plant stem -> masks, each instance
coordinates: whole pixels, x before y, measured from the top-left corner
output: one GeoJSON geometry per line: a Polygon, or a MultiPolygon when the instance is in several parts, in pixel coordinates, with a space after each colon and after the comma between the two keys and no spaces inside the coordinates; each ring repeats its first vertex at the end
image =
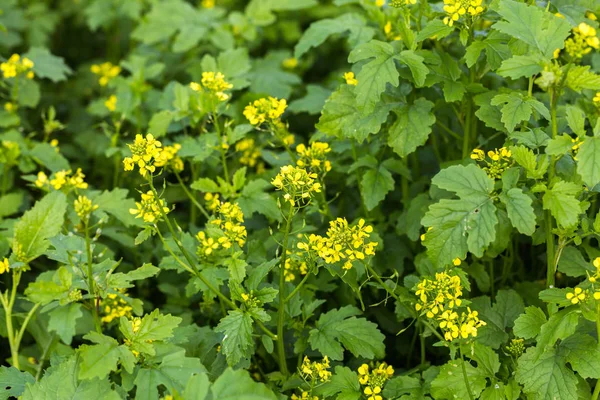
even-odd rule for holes
{"type": "Polygon", "coordinates": [[[102,333],[102,328],[99,317],[98,312],[98,299],[96,291],[96,287],[94,278],[93,273],[93,256],[91,247],[91,243],[89,233],[89,228],[88,221],[85,221],[85,238],[87,261],[88,289],[90,295],[92,300],[92,312],[94,320],[95,328],[98,333],[102,333]]]}
{"type": "MultiPolygon", "coordinates": [[[[462,159],[467,158],[471,151],[471,131],[474,125],[473,116],[473,100],[471,95],[468,95],[465,113],[465,123],[463,132],[463,138],[462,159]]],[[[476,65],[473,65],[469,70],[469,84],[473,84],[476,80],[476,73],[475,69],[476,65]]],[[[473,29],[470,29],[469,34],[469,38],[468,43],[471,43],[473,39],[473,29]]]]}
{"type": "MultiPolygon", "coordinates": [[[[600,302],[596,301],[596,323],[598,343],[600,343],[600,302]]],[[[592,395],[591,400],[598,400],[598,398],[600,394],[600,379],[598,379],[596,383],[594,391],[592,395]]]]}
{"type": "Polygon", "coordinates": [[[279,307],[278,312],[277,335],[278,352],[280,368],[281,373],[285,376],[289,376],[285,352],[285,344],[283,339],[284,335],[285,309],[285,304],[286,300],[285,295],[285,266],[287,258],[287,250],[290,230],[295,208],[290,204],[290,210],[287,217],[284,235],[283,246],[280,267],[279,292],[279,307]]]}
{"type": "Polygon", "coordinates": [[[18,352],[19,348],[15,335],[15,331],[13,326],[12,313],[21,276],[21,271],[14,270],[12,276],[12,287],[9,298],[8,292],[4,295],[0,295],[1,302],[5,312],[7,333],[13,366],[18,369],[20,369],[19,356],[18,352]]]}
{"type": "Polygon", "coordinates": [[[8,189],[8,180],[10,167],[9,169],[8,165],[4,164],[3,169],[2,179],[0,197],[3,197],[8,189]]]}
{"type": "Polygon", "coordinates": [[[203,206],[199,203],[195,197],[189,190],[184,183],[181,177],[177,171],[175,171],[175,174],[178,181],[180,185],[188,197],[192,202],[201,212],[206,218],[206,219],[210,218],[208,213],[203,206]]]}
{"type": "MultiPolygon", "coordinates": [[[[552,231],[554,223],[550,210],[545,211],[547,256],[547,286],[552,288],[555,284],[555,243],[552,231]]],[[[555,91],[554,89],[550,91],[550,108],[551,118],[552,138],[556,138],[558,134],[556,107],[557,100],[555,91]]],[[[555,176],[555,164],[556,160],[554,155],[551,159],[548,176],[548,187],[555,176]]]]}
{"type": "Polygon", "coordinates": [[[307,273],[301,281],[294,289],[285,299],[285,303],[289,302],[300,289],[305,283],[308,279],[310,275],[310,273],[307,273]]]}
{"type": "Polygon", "coordinates": [[[472,389],[471,389],[467,373],[466,368],[465,362],[463,354],[462,345],[459,345],[459,349],[460,357],[462,362],[461,363],[463,375],[464,380],[469,397],[470,400],[474,400],[472,389]]]}
{"type": "Polygon", "coordinates": [[[367,263],[364,264],[369,272],[377,281],[383,288],[391,296],[396,300],[401,303],[401,300],[395,292],[386,285],[382,279],[372,267],[367,263]]]}

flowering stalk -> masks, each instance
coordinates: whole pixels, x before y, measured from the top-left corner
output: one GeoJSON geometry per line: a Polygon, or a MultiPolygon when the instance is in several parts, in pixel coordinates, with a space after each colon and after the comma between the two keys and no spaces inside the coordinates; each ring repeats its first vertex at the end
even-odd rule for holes
{"type": "Polygon", "coordinates": [[[91,297],[91,307],[94,320],[95,328],[98,333],[102,333],[102,329],[98,313],[99,299],[97,294],[96,285],[93,274],[93,255],[91,247],[91,242],[89,232],[89,219],[85,219],[84,222],[85,238],[87,261],[87,265],[88,285],[89,293],[91,297]]]}
{"type": "MultiPolygon", "coordinates": [[[[597,338],[599,344],[600,342],[600,301],[596,301],[596,318],[597,338]]],[[[592,395],[591,400],[598,400],[598,399],[600,395],[600,379],[598,379],[595,386],[594,391],[592,395]]]]}
{"type": "Polygon", "coordinates": [[[205,217],[207,219],[209,219],[209,215],[205,208],[200,204],[184,183],[180,175],[177,171],[174,171],[174,172],[179,183],[183,190],[186,194],[190,200],[201,212],[205,217]]]}
{"type": "MultiPolygon", "coordinates": [[[[547,260],[547,287],[553,287],[555,283],[556,264],[555,261],[555,247],[554,236],[552,232],[554,222],[550,210],[546,210],[545,213],[546,246],[547,260]]],[[[558,99],[556,93],[556,89],[551,89],[550,94],[550,108],[551,120],[552,138],[555,139],[558,134],[556,107],[558,99]]],[[[556,157],[552,155],[549,168],[548,183],[554,178],[556,157]]]]}
{"type": "Polygon", "coordinates": [[[463,355],[462,344],[460,344],[459,347],[459,353],[461,358],[461,362],[463,377],[465,384],[469,397],[470,400],[474,400],[473,394],[470,385],[466,369],[464,357],[463,355]]]}
{"type": "Polygon", "coordinates": [[[285,294],[285,266],[287,258],[289,235],[291,228],[291,224],[294,214],[295,208],[290,203],[290,210],[287,217],[284,233],[284,237],[282,253],[280,265],[279,294],[278,325],[277,323],[277,334],[278,342],[277,340],[280,370],[285,376],[289,375],[285,353],[285,345],[283,339],[284,335],[285,305],[286,301],[285,294]]]}

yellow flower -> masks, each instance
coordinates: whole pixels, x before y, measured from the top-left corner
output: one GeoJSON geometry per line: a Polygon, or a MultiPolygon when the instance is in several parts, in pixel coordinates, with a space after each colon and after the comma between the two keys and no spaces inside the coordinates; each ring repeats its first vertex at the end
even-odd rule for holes
{"type": "Polygon", "coordinates": [[[154,162],[154,166],[159,167],[163,167],[167,166],[173,169],[174,171],[179,172],[184,169],[184,164],[182,159],[178,155],[177,157],[177,152],[181,149],[181,145],[176,143],[170,146],[164,146],[159,154],[156,158],[154,162]]]}
{"type": "Polygon", "coordinates": [[[453,265],[456,266],[460,266],[462,261],[461,260],[460,258],[455,258],[453,261],[453,265]]]}
{"type": "Polygon", "coordinates": [[[279,99],[272,97],[258,99],[244,108],[243,114],[249,121],[253,125],[260,125],[266,122],[276,124],[287,107],[287,103],[285,99],[279,99]]]}
{"type": "Polygon", "coordinates": [[[95,210],[100,207],[97,205],[93,205],[91,200],[88,197],[79,195],[74,204],[74,208],[76,213],[81,220],[85,220],[89,218],[90,214],[95,210]]]}
{"type": "Polygon", "coordinates": [[[99,76],[99,84],[102,86],[106,86],[109,82],[111,80],[120,74],[121,70],[120,67],[109,62],[106,62],[101,64],[95,64],[90,67],[91,72],[98,76],[99,76]]]}
{"type": "Polygon", "coordinates": [[[117,102],[117,98],[116,95],[111,95],[104,103],[105,107],[110,111],[112,112],[115,111],[117,102]]]}
{"type": "Polygon", "coordinates": [[[4,257],[3,261],[0,261],[0,274],[3,274],[9,272],[10,268],[8,259],[4,257]]]}
{"type": "Polygon", "coordinates": [[[190,82],[190,88],[197,92],[203,90],[214,95],[220,101],[226,101],[231,96],[224,91],[233,88],[233,85],[226,81],[224,75],[220,72],[216,72],[208,71],[202,73],[201,84],[194,82],[190,82]]]}
{"type": "Polygon", "coordinates": [[[46,174],[42,171],[41,171],[39,172],[38,172],[36,181],[34,183],[36,187],[41,188],[46,185],[48,184],[48,178],[46,174]]]}
{"type": "Polygon", "coordinates": [[[282,61],[282,66],[287,69],[293,69],[297,67],[298,65],[298,59],[294,57],[291,57],[287,58],[282,61]]]}
{"type": "Polygon", "coordinates": [[[10,113],[11,113],[17,110],[18,106],[14,103],[10,102],[6,102],[4,105],[4,110],[10,113]]]}
{"type": "Polygon", "coordinates": [[[170,212],[169,208],[165,206],[164,200],[155,198],[154,194],[151,190],[145,193],[141,193],[141,201],[136,203],[136,209],[129,209],[130,214],[134,215],[138,218],[142,218],[146,222],[153,223],[156,221],[161,219],[163,213],[166,214],[170,212]]]}
{"type": "Polygon", "coordinates": [[[331,150],[329,144],[324,142],[313,142],[308,148],[303,144],[299,144],[296,148],[296,152],[298,153],[299,157],[296,163],[298,167],[310,169],[310,171],[318,174],[321,178],[332,169],[331,162],[327,160],[327,155],[331,150]]]}
{"type": "Polygon", "coordinates": [[[242,153],[239,160],[242,165],[247,165],[251,167],[256,167],[257,163],[260,156],[260,150],[255,144],[254,139],[250,138],[246,138],[236,143],[235,148],[236,151],[242,153]]]}
{"type": "Polygon", "coordinates": [[[573,292],[569,292],[566,294],[566,298],[571,301],[572,304],[577,304],[585,300],[587,291],[585,291],[582,289],[578,287],[576,287],[573,292]]]}
{"type": "Polygon", "coordinates": [[[350,85],[355,86],[358,84],[358,80],[355,78],[355,74],[352,72],[348,72],[344,73],[344,78],[346,82],[346,84],[350,85]]]}
{"type": "Polygon", "coordinates": [[[215,7],[215,0],[202,0],[201,3],[201,7],[208,9],[211,9],[215,7]]]}
{"type": "Polygon", "coordinates": [[[595,28],[583,22],[572,30],[573,36],[565,41],[565,51],[573,58],[578,59],[589,53],[594,49],[600,49],[600,39],[595,35],[597,34],[595,28]]]}
{"type": "Polygon", "coordinates": [[[28,79],[34,79],[34,73],[31,69],[34,67],[34,63],[29,59],[25,57],[21,58],[18,54],[14,54],[5,62],[0,64],[0,72],[1,70],[5,79],[14,78],[20,75],[24,75],[28,79]]]}
{"type": "Polygon", "coordinates": [[[435,280],[424,278],[417,284],[417,290],[415,293],[418,299],[415,309],[419,311],[423,310],[421,314],[425,314],[429,318],[433,318],[438,314],[442,313],[448,309],[452,309],[461,305],[462,288],[460,278],[456,275],[449,275],[447,272],[435,273],[435,280]]]}
{"type": "Polygon", "coordinates": [[[367,397],[368,400],[382,400],[382,396],[380,394],[386,382],[393,376],[394,372],[393,367],[384,362],[378,365],[369,372],[369,367],[367,364],[363,364],[358,368],[359,380],[360,385],[365,386],[363,392],[367,397]]]}
{"type": "Polygon", "coordinates": [[[326,355],[321,362],[311,362],[308,357],[305,356],[302,364],[299,370],[300,374],[308,381],[316,379],[322,383],[327,382],[331,379],[332,373],[329,371],[330,367],[330,361],[326,355]]]}
{"type": "Polygon", "coordinates": [[[49,179],[46,174],[40,171],[38,174],[35,185],[40,188],[46,185],[48,181],[51,186],[56,190],[65,189],[65,190],[80,189],[88,189],[88,184],[84,180],[85,176],[80,168],[78,168],[74,175],[71,170],[64,170],[58,171],[49,179]]]}
{"type": "Polygon", "coordinates": [[[600,108],[600,92],[596,92],[596,93],[593,99],[593,102],[596,107],[600,108]]]}
{"type": "Polygon", "coordinates": [[[154,173],[156,168],[155,161],[160,158],[162,149],[162,143],[154,138],[152,134],[148,133],[145,137],[137,133],[134,143],[128,145],[133,157],[126,157],[123,161],[125,171],[132,171],[136,165],[138,166],[140,175],[144,177],[149,173],[147,172],[154,173]]]}
{"type": "Polygon", "coordinates": [[[100,307],[100,309],[104,315],[100,320],[104,323],[109,323],[116,319],[118,319],[121,317],[131,318],[133,309],[127,302],[124,298],[119,295],[112,293],[102,300],[100,307]]]}
{"type": "Polygon", "coordinates": [[[491,161],[487,161],[485,152],[480,149],[474,149],[470,157],[472,159],[480,163],[486,164],[483,168],[491,179],[499,179],[505,170],[509,168],[513,163],[512,156],[512,152],[506,147],[501,148],[488,151],[487,156],[491,161]]]}
{"type": "Polygon", "coordinates": [[[443,8],[447,15],[443,20],[444,24],[449,26],[453,26],[454,22],[458,21],[461,17],[466,15],[470,17],[474,17],[480,14],[484,11],[482,4],[482,0],[444,0],[444,8],[443,8]]]}
{"type": "Polygon", "coordinates": [[[377,7],[383,7],[385,5],[386,1],[387,0],[375,0],[375,3],[377,7]]]}
{"type": "Polygon", "coordinates": [[[280,168],[280,172],[271,182],[277,189],[284,192],[284,200],[294,206],[300,206],[307,205],[314,194],[321,192],[321,184],[315,181],[319,176],[315,173],[309,173],[306,169],[288,165],[280,168]]]}

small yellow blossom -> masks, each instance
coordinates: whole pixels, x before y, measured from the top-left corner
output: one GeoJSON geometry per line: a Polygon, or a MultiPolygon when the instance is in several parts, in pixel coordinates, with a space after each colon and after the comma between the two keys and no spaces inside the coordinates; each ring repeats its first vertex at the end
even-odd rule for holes
{"type": "Polygon", "coordinates": [[[153,223],[156,221],[161,219],[163,213],[166,214],[171,210],[167,207],[162,199],[157,199],[152,191],[149,191],[145,193],[141,193],[141,201],[135,203],[137,208],[129,210],[130,214],[134,215],[138,218],[142,218],[146,222],[153,223]]]}
{"type": "Polygon", "coordinates": [[[5,258],[1,261],[0,262],[0,275],[5,273],[9,272],[10,268],[9,262],[7,258],[5,258]]]}
{"type": "Polygon", "coordinates": [[[298,65],[298,59],[294,57],[291,57],[287,58],[282,61],[282,66],[287,69],[293,69],[297,67],[298,65]]]}
{"type": "Polygon", "coordinates": [[[12,113],[16,111],[18,107],[15,103],[11,102],[7,102],[4,104],[4,108],[6,112],[12,113]]]}
{"type": "Polygon", "coordinates": [[[480,14],[484,11],[482,4],[482,0],[444,0],[444,8],[443,8],[447,15],[443,20],[444,24],[449,26],[453,26],[454,22],[458,21],[461,17],[466,15],[470,17],[474,17],[480,14]]]}
{"type": "Polygon", "coordinates": [[[367,364],[363,364],[358,368],[359,380],[360,385],[365,386],[363,392],[367,397],[368,400],[383,400],[382,396],[380,395],[386,382],[394,375],[394,371],[393,367],[384,362],[377,365],[371,372],[367,364]]]}
{"type": "Polygon", "coordinates": [[[68,191],[74,189],[87,189],[88,185],[85,181],[85,176],[80,168],[79,167],[73,175],[72,170],[64,170],[58,171],[49,178],[43,171],[38,172],[37,179],[34,184],[38,187],[41,188],[49,184],[51,186],[56,190],[66,190],[68,191]]]}
{"type": "Polygon", "coordinates": [[[416,295],[418,299],[415,309],[425,315],[429,318],[433,318],[437,315],[448,309],[459,307],[463,303],[459,296],[462,296],[462,287],[460,277],[456,275],[449,275],[447,272],[435,273],[435,280],[431,280],[426,278],[422,279],[417,285],[416,295]]]}
{"type": "Polygon", "coordinates": [[[375,0],[375,5],[378,7],[382,7],[386,4],[386,0],[375,0]]]}
{"type": "Polygon", "coordinates": [[[279,99],[272,97],[261,98],[246,106],[243,112],[244,115],[252,125],[260,125],[266,122],[271,123],[277,123],[287,107],[287,103],[285,99],[279,99]]]}
{"type": "Polygon", "coordinates": [[[259,148],[255,144],[254,139],[250,138],[246,138],[236,143],[235,148],[236,152],[242,153],[239,159],[239,161],[242,165],[246,165],[250,167],[254,167],[256,166],[261,153],[259,148]]]}
{"type": "Polygon", "coordinates": [[[596,107],[600,108],[600,92],[596,92],[596,93],[593,99],[593,102],[596,107]]]}
{"type": "Polygon", "coordinates": [[[176,143],[170,146],[164,146],[156,158],[154,162],[154,167],[169,167],[178,172],[183,171],[184,165],[182,158],[176,155],[181,148],[181,145],[176,143]]]}
{"type": "Polygon", "coordinates": [[[288,165],[280,168],[280,172],[271,182],[277,189],[284,192],[284,200],[294,206],[300,206],[307,205],[314,193],[321,193],[321,184],[315,181],[319,176],[315,173],[309,173],[306,169],[288,165]]]}
{"type": "Polygon", "coordinates": [[[330,361],[326,355],[321,362],[311,362],[308,357],[305,356],[302,364],[299,370],[300,374],[304,377],[305,380],[310,381],[314,379],[322,383],[327,382],[331,379],[332,373],[329,371],[330,367],[330,361]]]}
{"type": "Polygon", "coordinates": [[[34,63],[29,59],[25,57],[21,58],[21,56],[17,54],[13,54],[6,62],[0,64],[0,71],[2,71],[4,78],[8,79],[17,77],[19,75],[24,75],[28,79],[34,79],[34,73],[31,69],[34,67],[34,63]]]}
{"type": "Polygon", "coordinates": [[[589,25],[582,22],[572,30],[573,36],[565,41],[565,51],[573,58],[578,59],[589,53],[594,49],[600,49],[600,40],[597,36],[596,29],[589,25]]]}
{"type": "Polygon", "coordinates": [[[74,208],[76,213],[81,220],[87,220],[93,211],[99,208],[99,206],[92,204],[92,202],[88,197],[79,195],[74,204],[74,208]]]}
{"type": "Polygon", "coordinates": [[[211,193],[206,193],[204,197],[205,202],[206,200],[207,208],[211,211],[215,211],[217,208],[221,203],[219,199],[220,194],[216,193],[215,194],[211,193]]]}
{"type": "Polygon", "coordinates": [[[491,179],[499,179],[505,170],[509,168],[513,164],[512,153],[507,147],[501,147],[503,148],[487,151],[487,159],[484,151],[480,149],[474,149],[471,154],[470,158],[480,163],[484,163],[483,169],[491,179]],[[487,160],[488,157],[490,161],[487,160]]]}
{"type": "Polygon", "coordinates": [[[300,396],[295,395],[297,394],[292,394],[291,396],[291,400],[319,400],[319,397],[317,396],[312,396],[310,393],[303,390],[301,390],[300,396]]]}
{"type": "Polygon", "coordinates": [[[162,143],[155,139],[153,135],[149,133],[144,137],[138,133],[133,143],[127,145],[132,153],[132,157],[126,157],[123,161],[125,171],[129,171],[133,170],[135,165],[138,166],[140,175],[144,177],[149,173],[147,172],[154,173],[156,168],[155,163],[160,157],[162,149],[162,143]]]}
{"type": "Polygon", "coordinates": [[[99,84],[102,86],[106,86],[109,82],[111,80],[120,74],[121,70],[120,67],[109,62],[107,62],[100,64],[95,64],[90,67],[91,72],[99,77],[99,84]]]}
{"type": "Polygon", "coordinates": [[[355,86],[358,84],[358,80],[355,77],[355,75],[352,71],[344,73],[344,78],[346,82],[346,84],[350,85],[355,86]]]}
{"type": "Polygon", "coordinates": [[[224,91],[233,88],[233,85],[226,81],[224,75],[220,72],[207,71],[202,73],[201,84],[199,84],[196,82],[191,82],[190,87],[192,90],[197,92],[203,90],[214,95],[219,101],[225,101],[231,96],[224,91]]]}
{"type": "Polygon", "coordinates": [[[296,148],[296,152],[298,153],[299,157],[296,164],[299,167],[308,169],[312,172],[317,173],[321,178],[332,169],[331,162],[327,160],[327,155],[331,150],[329,144],[324,142],[312,142],[309,148],[303,144],[299,144],[296,148]]]}
{"type": "Polygon", "coordinates": [[[111,95],[104,103],[105,107],[110,111],[112,112],[115,111],[117,102],[117,98],[116,95],[111,95]]]}
{"type": "Polygon", "coordinates": [[[39,171],[41,172],[38,172],[36,181],[34,183],[36,187],[41,188],[47,185],[48,183],[48,177],[43,171],[39,171]]]}
{"type": "Polygon", "coordinates": [[[577,304],[585,300],[587,292],[580,288],[581,287],[577,287],[572,291],[574,292],[569,292],[566,294],[566,298],[571,301],[572,304],[577,304]]]}
{"type": "Polygon", "coordinates": [[[106,298],[101,301],[100,309],[104,315],[100,320],[104,323],[109,323],[116,319],[118,319],[121,317],[131,318],[133,309],[127,302],[125,299],[116,294],[109,294],[106,298]]]}
{"type": "Polygon", "coordinates": [[[215,7],[215,0],[202,0],[201,2],[201,6],[202,8],[211,9],[215,7]]]}

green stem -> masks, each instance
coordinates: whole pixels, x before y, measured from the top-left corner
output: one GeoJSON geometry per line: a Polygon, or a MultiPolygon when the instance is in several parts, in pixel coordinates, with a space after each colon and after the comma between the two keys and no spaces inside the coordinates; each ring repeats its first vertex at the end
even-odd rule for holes
{"type": "MultiPolygon", "coordinates": [[[[552,232],[554,221],[552,216],[549,210],[545,211],[547,258],[547,286],[552,288],[555,284],[555,245],[554,236],[552,232]]],[[[554,89],[550,91],[550,107],[551,119],[552,137],[556,138],[558,134],[558,130],[556,109],[557,99],[554,89]]],[[[549,171],[548,185],[550,185],[555,175],[555,167],[556,159],[553,155],[551,159],[549,171]]]]}
{"type": "Polygon", "coordinates": [[[17,351],[19,347],[27,326],[29,322],[37,310],[41,305],[41,303],[36,303],[28,313],[15,339],[17,351]]]}
{"type": "Polygon", "coordinates": [[[12,278],[13,278],[12,287],[9,299],[7,292],[6,299],[2,295],[2,305],[4,308],[6,320],[6,325],[13,366],[18,369],[20,369],[19,356],[19,349],[16,341],[15,332],[13,326],[12,313],[20,280],[21,275],[21,271],[14,271],[12,278]]]}
{"type": "Polygon", "coordinates": [[[294,207],[290,205],[290,210],[288,214],[286,222],[281,260],[280,265],[279,294],[279,303],[277,328],[278,346],[278,352],[280,368],[281,373],[285,376],[289,376],[285,352],[285,344],[283,339],[284,335],[285,309],[285,304],[286,300],[285,295],[285,265],[287,258],[287,251],[290,229],[291,231],[291,225],[294,213],[294,207]]]}
{"type": "MultiPolygon", "coordinates": [[[[596,323],[598,343],[600,343],[600,302],[596,301],[596,323]]],[[[598,400],[598,398],[600,394],[600,379],[598,379],[596,383],[594,391],[592,395],[591,400],[598,400]]]]}
{"type": "Polygon", "coordinates": [[[3,169],[0,198],[1,197],[3,197],[8,189],[8,180],[10,167],[6,164],[4,164],[3,169]]]}
{"type": "Polygon", "coordinates": [[[181,177],[177,171],[175,171],[175,174],[178,181],[180,185],[190,200],[201,212],[206,218],[206,219],[210,218],[208,213],[205,209],[197,200],[193,194],[192,194],[184,183],[181,177]]]}
{"type": "Polygon", "coordinates": [[[369,272],[383,288],[391,296],[396,300],[401,303],[401,300],[397,294],[391,289],[386,285],[382,279],[372,267],[367,263],[364,264],[369,272]]]}
{"type": "Polygon", "coordinates": [[[53,345],[55,341],[56,335],[56,333],[52,333],[52,335],[46,346],[44,348],[41,357],[38,361],[36,372],[35,381],[39,381],[40,378],[43,370],[43,368],[49,352],[53,345]]]}
{"type": "MultiPolygon", "coordinates": [[[[471,133],[473,122],[473,102],[471,96],[468,96],[467,100],[465,115],[465,122],[463,138],[462,159],[468,157],[471,151],[471,133]]],[[[475,82],[475,70],[474,65],[470,70],[470,76],[469,83],[471,84],[475,82]]]]}
{"type": "Polygon", "coordinates": [[[439,340],[444,341],[446,341],[445,340],[441,334],[428,322],[424,319],[420,318],[419,321],[422,325],[428,328],[439,340]]]}
{"type": "Polygon", "coordinates": [[[300,289],[306,282],[308,279],[310,275],[310,273],[307,273],[301,281],[294,289],[285,299],[284,301],[285,303],[289,302],[300,289]]]}
{"type": "Polygon", "coordinates": [[[91,247],[91,243],[89,234],[89,230],[88,221],[85,221],[85,238],[87,261],[88,289],[89,293],[91,297],[92,301],[91,307],[94,320],[95,328],[98,333],[102,333],[102,328],[99,317],[98,312],[98,299],[96,291],[96,287],[94,278],[93,273],[93,256],[91,247]]]}
{"type": "Polygon", "coordinates": [[[459,345],[459,350],[461,361],[462,371],[465,384],[469,397],[470,400],[474,400],[473,394],[469,381],[467,373],[466,368],[465,362],[463,354],[462,345],[459,345]]]}

